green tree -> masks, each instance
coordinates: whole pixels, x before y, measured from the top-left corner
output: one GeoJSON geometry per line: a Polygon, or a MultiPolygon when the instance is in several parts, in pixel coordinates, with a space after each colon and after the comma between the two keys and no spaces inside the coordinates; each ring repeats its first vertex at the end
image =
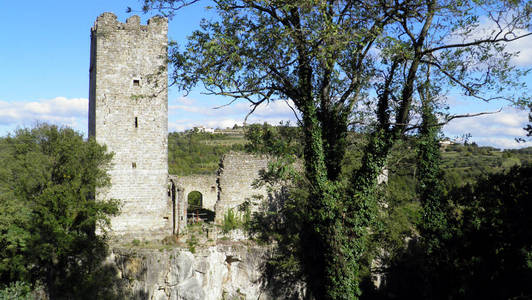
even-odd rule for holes
{"type": "MultiPolygon", "coordinates": [[[[443,89],[454,87],[468,96],[486,99],[494,92],[501,97],[514,95],[504,94],[504,87],[520,85],[516,77],[523,73],[509,64],[512,55],[504,51],[504,44],[522,37],[521,30],[527,30],[530,14],[530,4],[522,1],[368,1],[293,0],[289,1],[213,0],[219,18],[201,23],[201,29],[192,34],[184,50],[170,49],[170,59],[175,68],[172,75],[180,88],[187,90],[201,82],[209,93],[248,100],[256,106],[273,100],[288,99],[299,112],[304,145],[304,167],[308,193],[304,206],[303,226],[299,237],[304,251],[300,257],[310,294],[318,299],[356,299],[360,293],[360,262],[378,209],[376,192],[377,180],[395,143],[408,132],[419,127],[411,122],[418,113],[422,100],[413,93],[420,84],[419,76],[431,66],[431,78],[443,89]],[[359,168],[348,174],[341,174],[349,125],[356,122],[368,124],[371,134],[359,168]],[[485,10],[489,25],[495,25],[495,29],[476,37],[485,10]],[[365,119],[356,118],[369,112],[365,119]]],[[[197,2],[197,0],[144,0],[144,10],[158,9],[170,16],[181,7],[197,2]]],[[[457,116],[446,116],[445,122],[457,116]]],[[[520,103],[528,101],[524,96],[520,103]]]]}
{"type": "Polygon", "coordinates": [[[22,129],[0,140],[0,283],[5,284],[17,281],[27,282],[33,284],[43,284],[52,299],[67,298],[85,298],[108,292],[95,288],[104,286],[103,272],[108,272],[101,265],[107,254],[106,249],[105,236],[95,234],[95,228],[105,229],[109,221],[109,216],[118,213],[117,201],[94,201],[95,189],[109,185],[109,180],[105,168],[111,160],[112,155],[105,152],[105,147],[99,145],[92,139],[85,141],[81,135],[71,129],[42,124],[32,129],[22,129]],[[91,296],[87,292],[92,290],[91,296]]]}
{"type": "Polygon", "coordinates": [[[453,191],[449,197],[454,209],[449,211],[448,218],[453,224],[452,237],[444,246],[454,250],[447,254],[445,263],[454,267],[454,286],[448,293],[462,298],[475,299],[510,299],[529,298],[532,294],[532,289],[528,283],[532,278],[532,235],[528,229],[532,225],[529,217],[532,210],[531,194],[532,178],[532,167],[529,165],[521,167],[516,166],[510,170],[488,176],[471,185],[453,191]]]}
{"type": "MultiPolygon", "coordinates": [[[[530,214],[532,207],[529,188],[532,183],[532,167],[528,165],[514,168],[482,178],[472,184],[450,190],[441,200],[445,202],[439,209],[446,225],[446,237],[434,236],[440,238],[437,243],[419,244],[413,243],[400,260],[394,261],[383,294],[392,293],[399,299],[529,299],[532,294],[532,289],[528,283],[532,278],[532,235],[528,229],[531,224],[530,214]],[[411,282],[419,283],[412,286],[411,282]]],[[[433,227],[432,234],[441,228],[433,227]]]]}
{"type": "Polygon", "coordinates": [[[291,126],[289,123],[281,123],[277,126],[273,126],[266,123],[262,125],[258,124],[252,124],[246,127],[245,137],[248,142],[245,146],[246,151],[254,153],[263,153],[277,156],[290,155],[302,156],[302,137],[300,128],[291,126]]]}

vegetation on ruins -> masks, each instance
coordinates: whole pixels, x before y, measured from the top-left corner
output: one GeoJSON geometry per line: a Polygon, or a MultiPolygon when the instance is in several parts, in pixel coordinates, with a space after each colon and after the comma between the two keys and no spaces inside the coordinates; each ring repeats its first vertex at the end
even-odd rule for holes
{"type": "Polygon", "coordinates": [[[0,288],[7,287],[2,293],[25,290],[29,284],[34,288],[44,288],[51,299],[70,298],[82,299],[111,298],[114,294],[113,279],[116,274],[101,264],[108,253],[104,235],[95,235],[95,227],[105,231],[110,216],[118,214],[118,204],[115,200],[94,202],[94,192],[96,188],[105,187],[109,182],[105,169],[112,156],[105,152],[105,147],[99,145],[92,139],[84,140],[82,135],[68,128],[60,128],[50,125],[42,124],[33,128],[17,130],[14,134],[0,139],[0,288]]]}
{"type": "MultiPolygon", "coordinates": [[[[256,105],[282,99],[288,100],[301,115],[300,123],[303,137],[304,181],[308,193],[302,201],[301,225],[296,235],[303,251],[297,254],[310,296],[320,299],[356,299],[361,295],[360,285],[365,254],[370,244],[370,228],[377,225],[379,211],[377,178],[387,164],[392,148],[410,133],[424,133],[418,121],[429,103],[440,125],[458,117],[445,113],[443,102],[445,93],[451,89],[462,92],[466,97],[484,99],[505,98],[517,105],[525,105],[530,101],[518,78],[525,73],[511,64],[512,53],[505,51],[505,44],[528,35],[531,7],[527,1],[333,1],[311,0],[281,1],[213,0],[213,6],[218,14],[218,19],[202,21],[201,29],[191,34],[185,49],[171,48],[170,59],[174,67],[172,76],[180,88],[188,90],[200,82],[208,93],[246,100],[256,105]],[[370,132],[359,166],[349,173],[342,173],[342,163],[347,147],[347,133],[349,127],[370,132]]],[[[181,7],[197,2],[197,0],[145,0],[144,10],[157,9],[171,16],[181,7]]],[[[436,161],[427,161],[427,171],[436,161]]]]}
{"type": "MultiPolygon", "coordinates": [[[[528,228],[527,221],[523,217],[531,213],[528,203],[531,159],[530,148],[503,151],[489,147],[457,144],[445,147],[431,141],[438,140],[438,127],[424,126],[432,134],[426,134],[394,148],[389,159],[389,181],[379,195],[385,206],[378,214],[361,265],[363,299],[387,299],[392,295],[400,299],[446,299],[450,297],[484,299],[494,291],[486,292],[482,285],[490,281],[485,277],[479,281],[468,269],[472,260],[476,270],[488,269],[497,274],[497,267],[507,270],[488,285],[498,290],[505,282],[522,282],[517,277],[529,278],[532,271],[528,264],[529,249],[532,245],[532,239],[516,227],[528,228]],[[512,242],[505,247],[505,251],[522,254],[508,264],[503,263],[504,257],[497,254],[495,243],[505,243],[506,234],[494,236],[485,229],[470,227],[479,222],[479,215],[489,211],[496,213],[483,226],[497,232],[502,231],[489,226],[516,226],[512,239],[521,243],[512,242]],[[370,279],[376,274],[385,275],[385,280],[377,290],[370,279]],[[500,161],[503,156],[517,163],[504,168],[500,161]],[[453,163],[456,159],[460,162],[459,170],[468,169],[466,173],[456,173],[453,163]],[[479,232],[484,230],[491,239],[479,238],[479,232]],[[415,152],[409,150],[416,146],[419,150],[415,152]],[[448,180],[450,174],[458,180],[448,180]],[[421,160],[415,159],[420,156],[427,158],[421,160]],[[476,201],[477,193],[482,200],[476,201]],[[459,245],[463,251],[456,250],[459,245]],[[382,262],[375,266],[375,261],[382,262]]],[[[281,166],[273,164],[264,174],[262,184],[291,180],[287,194],[278,195],[278,203],[274,208],[270,202],[268,209],[255,214],[251,224],[251,232],[257,241],[269,244],[276,240],[279,244],[265,268],[267,281],[276,286],[277,297],[284,297],[297,291],[301,270],[297,257],[299,252],[304,250],[297,245],[301,217],[299,208],[306,192],[299,178],[286,172],[280,174],[281,166]]],[[[511,284],[497,295],[502,299],[514,295],[528,295],[527,284],[511,284]]],[[[344,161],[347,170],[357,166],[347,157],[344,161]]],[[[348,156],[360,157],[359,150],[349,148],[348,156]]]]}

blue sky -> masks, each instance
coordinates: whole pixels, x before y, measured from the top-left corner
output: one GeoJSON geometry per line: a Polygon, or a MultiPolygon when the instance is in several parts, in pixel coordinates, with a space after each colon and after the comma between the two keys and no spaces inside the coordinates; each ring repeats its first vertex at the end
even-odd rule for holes
{"type": "MultiPolygon", "coordinates": [[[[82,132],[87,131],[89,49],[90,45],[90,29],[99,14],[113,11],[123,23],[131,14],[125,13],[128,6],[138,10],[142,4],[136,0],[48,1],[14,1],[0,0],[0,35],[1,39],[0,56],[0,137],[16,129],[44,121],[72,127],[82,132]]],[[[449,101],[456,113],[496,110],[503,106],[503,111],[493,115],[457,120],[444,128],[445,134],[452,138],[468,133],[472,135],[471,140],[481,145],[490,145],[502,148],[532,146],[532,141],[522,144],[516,144],[513,138],[525,136],[522,128],[527,124],[527,113],[507,107],[502,103],[486,104],[462,100],[459,95],[450,95],[449,101]]],[[[169,95],[169,131],[183,130],[200,125],[211,127],[227,127],[242,123],[249,109],[249,104],[242,102],[220,109],[212,109],[227,102],[224,98],[208,97],[195,90],[186,97],[171,88],[169,95]]],[[[209,17],[210,12],[197,5],[181,11],[169,24],[169,38],[183,45],[187,35],[196,29],[202,17],[209,17]]],[[[289,107],[281,101],[260,108],[248,121],[277,123],[282,120],[295,120],[289,107]]],[[[527,37],[513,47],[522,52],[515,62],[521,66],[532,67],[532,37],[527,37]]],[[[150,16],[138,12],[144,24],[150,16]]],[[[532,87],[532,78],[528,84],[532,87]]]]}

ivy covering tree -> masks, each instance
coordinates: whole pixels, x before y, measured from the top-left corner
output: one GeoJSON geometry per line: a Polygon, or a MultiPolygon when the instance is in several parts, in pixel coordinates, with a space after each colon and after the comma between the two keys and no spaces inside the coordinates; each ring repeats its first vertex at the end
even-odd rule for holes
{"type": "Polygon", "coordinates": [[[8,286],[14,282],[26,282],[36,287],[43,286],[51,299],[79,299],[110,298],[116,291],[111,289],[113,276],[102,264],[107,254],[105,235],[95,235],[95,228],[105,229],[109,221],[109,217],[118,213],[118,205],[116,201],[94,201],[94,193],[96,188],[104,187],[110,183],[105,168],[109,163],[112,155],[105,152],[105,147],[99,145],[92,139],[85,141],[82,135],[70,129],[43,124],[31,129],[19,129],[14,134],[0,139],[0,286],[8,286]]]}
{"type": "MultiPolygon", "coordinates": [[[[379,206],[375,192],[378,178],[394,145],[407,134],[417,130],[423,100],[415,92],[429,72],[431,81],[443,96],[451,87],[468,97],[489,100],[495,95],[522,106],[530,100],[518,79],[524,73],[510,64],[513,55],[504,50],[506,44],[528,35],[531,7],[527,1],[464,1],[428,0],[411,1],[243,0],[212,0],[212,5],[218,14],[217,18],[202,21],[201,29],[193,33],[184,49],[171,48],[170,59],[174,67],[172,77],[181,89],[189,90],[201,82],[207,93],[248,100],[252,105],[252,112],[258,105],[277,100],[285,100],[299,112],[303,141],[304,172],[308,193],[303,204],[304,215],[299,238],[302,250],[300,260],[310,296],[319,299],[357,299],[361,292],[359,288],[361,261],[368,243],[369,228],[374,224],[379,206]],[[342,173],[342,162],[346,152],[348,128],[361,124],[371,133],[359,167],[349,173],[342,173]],[[515,91],[525,92],[518,96],[515,91]]],[[[199,0],[144,0],[144,10],[157,9],[170,16],[184,6],[192,4],[199,0]]],[[[440,114],[442,124],[461,116],[440,114]]],[[[444,96],[434,100],[441,102],[444,96]]]]}

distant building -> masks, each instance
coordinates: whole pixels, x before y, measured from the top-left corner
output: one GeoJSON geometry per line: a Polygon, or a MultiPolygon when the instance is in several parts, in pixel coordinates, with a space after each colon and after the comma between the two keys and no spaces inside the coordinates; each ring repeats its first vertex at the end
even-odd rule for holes
{"type": "Polygon", "coordinates": [[[454,142],[449,139],[445,139],[443,140],[442,140],[439,142],[440,146],[445,146],[443,147],[455,144],[455,142],[454,142]]]}
{"type": "Polygon", "coordinates": [[[194,127],[194,130],[198,132],[211,133],[215,133],[215,130],[212,128],[207,128],[203,126],[197,126],[199,127],[194,127]]]}

